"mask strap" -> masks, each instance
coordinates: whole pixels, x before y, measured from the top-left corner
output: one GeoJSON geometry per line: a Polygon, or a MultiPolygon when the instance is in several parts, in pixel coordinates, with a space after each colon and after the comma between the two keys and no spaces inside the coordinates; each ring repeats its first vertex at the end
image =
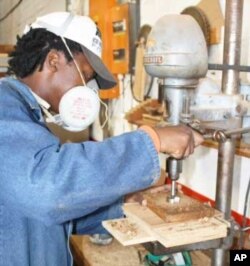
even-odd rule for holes
{"type": "Polygon", "coordinates": [[[82,73],[78,65],[78,64],[75,59],[73,55],[66,42],[64,37],[60,36],[67,50],[72,58],[74,63],[81,78],[84,86],[86,86],[86,83],[82,73]]]}
{"type": "Polygon", "coordinates": [[[105,121],[101,124],[103,125],[100,125],[102,129],[104,128],[107,123],[109,119],[108,114],[108,106],[107,105],[104,101],[103,102],[99,96],[99,99],[102,105],[104,106],[105,110],[105,121]]]}
{"type": "MultiPolygon", "coordinates": [[[[72,58],[74,63],[81,78],[84,86],[86,86],[86,83],[82,73],[78,65],[78,64],[74,58],[74,57],[69,47],[68,46],[64,37],[60,36],[67,50],[72,58]]],[[[91,88],[97,93],[100,103],[104,106],[105,110],[105,120],[101,126],[102,130],[103,129],[108,121],[108,107],[106,103],[102,101],[100,97],[99,96],[98,92],[95,90],[97,89],[91,88]]]]}
{"type": "Polygon", "coordinates": [[[47,118],[46,119],[47,122],[51,122],[55,121],[55,120],[54,116],[47,110],[50,108],[50,104],[48,103],[35,93],[31,90],[30,91],[37,101],[42,110],[47,118]]]}

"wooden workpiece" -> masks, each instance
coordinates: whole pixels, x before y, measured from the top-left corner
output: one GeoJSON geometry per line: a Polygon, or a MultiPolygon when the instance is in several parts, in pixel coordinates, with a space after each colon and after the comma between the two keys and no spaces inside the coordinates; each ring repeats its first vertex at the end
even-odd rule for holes
{"type": "Polygon", "coordinates": [[[162,219],[166,222],[179,222],[192,220],[194,219],[198,219],[206,217],[212,217],[215,213],[215,209],[212,208],[207,204],[202,203],[179,192],[177,195],[180,199],[179,203],[173,203],[175,204],[169,203],[167,199],[170,195],[169,191],[157,191],[152,193],[151,190],[147,190],[143,195],[147,202],[147,207],[149,208],[162,219]]]}
{"type": "Polygon", "coordinates": [[[180,195],[180,203],[171,204],[166,201],[167,195],[166,191],[158,191],[154,189],[154,193],[150,194],[150,190],[146,191],[143,195],[148,202],[146,206],[139,203],[130,203],[124,204],[123,208],[127,218],[105,221],[103,222],[103,226],[121,243],[125,246],[128,245],[132,245],[152,241],[157,241],[166,247],[173,247],[183,245],[190,244],[226,237],[229,224],[227,221],[223,220],[220,212],[216,211],[212,208],[186,196],[180,195]]]}

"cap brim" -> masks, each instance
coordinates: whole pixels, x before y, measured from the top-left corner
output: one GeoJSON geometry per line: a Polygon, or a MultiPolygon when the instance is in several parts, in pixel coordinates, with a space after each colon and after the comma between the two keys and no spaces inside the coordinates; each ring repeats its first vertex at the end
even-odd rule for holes
{"type": "Polygon", "coordinates": [[[85,47],[83,46],[81,46],[82,49],[84,54],[86,57],[89,63],[95,71],[97,75],[96,78],[97,82],[100,87],[100,89],[108,89],[114,87],[117,83],[115,79],[111,73],[109,71],[100,58],[85,47]]]}

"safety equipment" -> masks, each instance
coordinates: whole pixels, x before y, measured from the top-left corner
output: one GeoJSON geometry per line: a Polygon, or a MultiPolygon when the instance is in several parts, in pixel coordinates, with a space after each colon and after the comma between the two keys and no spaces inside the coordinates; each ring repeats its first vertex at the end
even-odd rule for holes
{"type": "Polygon", "coordinates": [[[85,82],[84,78],[76,61],[64,38],[62,36],[61,38],[64,44],[72,58],[72,59],[81,78],[83,85],[74,87],[70,89],[64,94],[60,100],[59,105],[59,113],[53,116],[48,110],[50,105],[33,92],[32,92],[47,117],[46,122],[54,123],[62,127],[67,130],[76,132],[81,131],[85,129],[94,122],[98,115],[100,108],[100,99],[98,93],[98,86],[96,82],[90,82],[92,88],[89,87],[85,82]]]}
{"type": "Polygon", "coordinates": [[[86,84],[83,76],[77,63],[64,38],[61,37],[64,44],[72,58],[78,72],[82,81],[83,85],[74,87],[70,89],[64,94],[60,100],[59,105],[59,113],[53,116],[48,110],[50,105],[33,92],[32,92],[47,117],[46,122],[54,123],[62,127],[67,130],[76,132],[81,131],[85,129],[94,122],[97,117],[99,113],[100,107],[100,99],[98,93],[98,87],[97,83],[93,80],[89,82],[91,88],[86,84]]]}
{"type": "Polygon", "coordinates": [[[91,124],[92,124],[97,117],[99,113],[100,107],[100,103],[97,91],[86,86],[78,86],[71,89],[64,94],[60,101],[59,106],[59,114],[62,121],[62,126],[66,129],[70,131],[80,131],[85,129],[91,124]]]}
{"type": "MultiPolygon", "coordinates": [[[[61,97],[59,104],[59,114],[53,116],[46,107],[42,105],[40,99],[40,105],[47,117],[46,121],[54,123],[70,131],[81,131],[85,129],[94,122],[98,115],[100,108],[100,102],[105,105],[106,111],[108,106],[100,100],[97,90],[99,88],[97,84],[96,88],[91,88],[86,85],[84,77],[65,39],[66,38],[73,40],[81,44],[82,49],[89,62],[98,75],[103,76],[99,80],[105,86],[110,87],[113,81],[113,78],[103,64],[100,58],[101,54],[101,39],[98,33],[98,29],[92,20],[87,17],[78,16],[65,12],[57,12],[37,19],[37,21],[30,26],[33,28],[45,28],[61,37],[61,39],[69,53],[81,78],[83,85],[71,88],[61,97]],[[72,24],[76,26],[80,23],[83,23],[85,29],[84,36],[79,33],[82,38],[75,34],[77,27],[76,29],[72,28],[72,24]],[[61,22],[60,24],[55,18],[58,18],[61,22]],[[92,42],[88,42],[91,38],[92,42]],[[70,28],[72,32],[69,31],[70,28]]],[[[95,80],[98,82],[98,76],[95,80]]],[[[107,112],[106,113],[106,124],[107,118],[107,112]]]]}
{"type": "Polygon", "coordinates": [[[55,34],[65,39],[71,40],[81,45],[82,50],[87,59],[89,63],[96,72],[96,77],[97,82],[101,89],[111,88],[116,85],[116,81],[113,76],[109,71],[102,61],[101,57],[102,49],[102,45],[101,34],[99,30],[94,21],[90,18],[86,16],[81,16],[72,14],[68,12],[54,12],[44,16],[38,17],[35,22],[25,28],[24,33],[26,33],[31,29],[42,28],[55,34]]]}
{"type": "Polygon", "coordinates": [[[59,106],[59,114],[54,115],[50,113],[49,109],[50,105],[44,100],[32,91],[31,91],[38,103],[42,109],[46,117],[46,122],[56,124],[60,126],[69,131],[77,132],[86,129],[89,125],[93,123],[97,117],[100,109],[100,100],[98,95],[98,91],[94,88],[89,88],[91,87],[84,85],[86,86],[80,86],[74,87],[67,91],[63,96],[60,101],[59,106]]]}

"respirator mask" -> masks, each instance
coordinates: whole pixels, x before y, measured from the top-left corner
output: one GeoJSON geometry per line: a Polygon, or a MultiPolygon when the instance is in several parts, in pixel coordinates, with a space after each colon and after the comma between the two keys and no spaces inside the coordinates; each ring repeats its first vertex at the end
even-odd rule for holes
{"type": "Polygon", "coordinates": [[[36,97],[40,105],[46,116],[46,122],[50,123],[54,123],[60,126],[69,131],[77,132],[85,129],[95,121],[98,116],[100,108],[100,102],[104,105],[106,109],[106,117],[105,121],[102,126],[103,128],[107,121],[107,105],[100,100],[98,93],[98,87],[97,83],[94,79],[86,84],[83,76],[77,63],[64,38],[62,36],[61,38],[64,44],[72,58],[78,72],[81,78],[83,85],[77,86],[70,89],[63,95],[59,103],[59,114],[53,115],[48,111],[48,109],[38,96],[36,97]]]}

